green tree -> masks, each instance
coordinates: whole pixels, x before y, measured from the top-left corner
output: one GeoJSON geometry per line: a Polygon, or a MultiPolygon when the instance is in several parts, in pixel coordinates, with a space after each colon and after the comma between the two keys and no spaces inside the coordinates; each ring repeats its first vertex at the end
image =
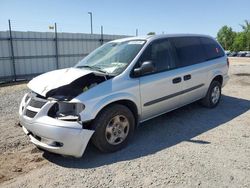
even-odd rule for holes
{"type": "Polygon", "coordinates": [[[244,46],[244,50],[250,51],[250,22],[247,20],[243,21],[246,23],[242,25],[243,24],[239,25],[242,27],[244,35],[245,35],[244,38],[246,40],[244,46]]]}
{"type": "Polygon", "coordinates": [[[222,27],[217,34],[217,39],[223,47],[224,49],[229,50],[233,50],[233,45],[236,34],[232,29],[232,28],[225,25],[225,26],[222,27]]]}
{"type": "Polygon", "coordinates": [[[157,33],[153,32],[150,32],[146,35],[155,35],[157,33]]]}
{"type": "Polygon", "coordinates": [[[247,42],[246,34],[243,32],[238,32],[235,38],[233,45],[233,51],[241,51],[246,50],[247,42]]]}
{"type": "Polygon", "coordinates": [[[250,32],[250,22],[247,20],[243,21],[245,22],[245,25],[241,24],[239,25],[242,27],[243,31],[247,33],[248,32],[250,32]]]}

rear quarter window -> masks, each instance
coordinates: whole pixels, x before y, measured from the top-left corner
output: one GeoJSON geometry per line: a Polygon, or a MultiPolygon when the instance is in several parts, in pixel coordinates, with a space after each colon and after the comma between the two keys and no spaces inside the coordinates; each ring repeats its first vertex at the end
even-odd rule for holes
{"type": "Polygon", "coordinates": [[[206,55],[207,58],[205,59],[209,60],[221,57],[225,55],[224,51],[218,43],[214,40],[210,38],[202,37],[200,39],[205,51],[206,55]]]}

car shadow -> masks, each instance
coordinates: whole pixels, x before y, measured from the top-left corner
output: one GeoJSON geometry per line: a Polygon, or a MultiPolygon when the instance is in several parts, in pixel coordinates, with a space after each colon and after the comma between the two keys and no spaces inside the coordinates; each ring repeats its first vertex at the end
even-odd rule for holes
{"type": "Polygon", "coordinates": [[[114,153],[100,153],[90,142],[82,158],[65,157],[47,152],[44,152],[43,156],[48,160],[53,163],[60,166],[70,168],[93,168],[118,162],[134,159],[153,154],[162,150],[168,148],[184,141],[190,142],[194,144],[210,144],[210,141],[193,139],[193,138],[201,134],[224,124],[244,113],[250,109],[250,101],[248,100],[223,95],[221,102],[216,108],[212,109],[203,108],[198,103],[194,103],[173,111],[165,114],[141,124],[136,131],[132,140],[127,147],[114,153]]]}

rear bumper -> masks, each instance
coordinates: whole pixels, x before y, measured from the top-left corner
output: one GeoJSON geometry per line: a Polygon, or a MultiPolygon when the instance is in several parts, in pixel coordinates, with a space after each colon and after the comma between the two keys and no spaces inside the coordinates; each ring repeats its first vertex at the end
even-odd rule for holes
{"type": "Polygon", "coordinates": [[[81,157],[83,154],[90,139],[94,132],[93,130],[83,129],[80,123],[67,121],[58,120],[54,118],[47,116],[48,111],[53,104],[53,102],[48,101],[33,118],[28,117],[25,112],[29,101],[25,103],[24,98],[20,106],[19,115],[19,120],[24,132],[30,137],[30,141],[37,146],[43,149],[51,152],[60,154],[64,155],[68,155],[77,157],[81,157]]]}

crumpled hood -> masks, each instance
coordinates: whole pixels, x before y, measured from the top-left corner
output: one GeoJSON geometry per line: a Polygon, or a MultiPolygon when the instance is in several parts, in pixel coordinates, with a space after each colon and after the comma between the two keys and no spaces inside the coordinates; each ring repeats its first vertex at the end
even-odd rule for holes
{"type": "Polygon", "coordinates": [[[53,89],[59,88],[59,87],[67,85],[79,78],[89,74],[94,72],[89,70],[84,69],[72,68],[65,68],[67,69],[63,69],[51,71],[38,76],[32,79],[28,84],[28,88],[37,93],[40,95],[45,97],[47,93],[48,92],[53,89]]]}

